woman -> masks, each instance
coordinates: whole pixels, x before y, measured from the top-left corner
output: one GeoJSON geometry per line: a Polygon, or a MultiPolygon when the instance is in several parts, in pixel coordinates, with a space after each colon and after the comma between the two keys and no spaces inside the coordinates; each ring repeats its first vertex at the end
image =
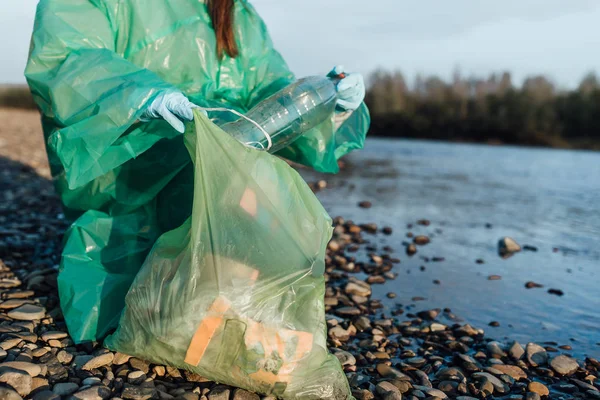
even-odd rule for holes
{"type": "MultiPolygon", "coordinates": [[[[75,221],[66,235],[59,277],[59,294],[67,325],[75,342],[100,339],[117,324],[127,290],[150,249],[159,235],[178,226],[191,214],[192,168],[181,134],[194,106],[231,108],[242,113],[295,79],[280,55],[273,47],[265,26],[251,5],[242,0],[160,0],[41,0],[38,6],[26,76],[41,113],[51,170],[67,216],[75,221]]],[[[280,155],[322,171],[337,172],[337,159],[351,150],[362,146],[369,123],[368,113],[363,103],[364,87],[360,75],[351,74],[338,85],[340,110],[327,121],[282,151],[280,155]]],[[[221,124],[231,116],[219,115],[221,124]]]]}

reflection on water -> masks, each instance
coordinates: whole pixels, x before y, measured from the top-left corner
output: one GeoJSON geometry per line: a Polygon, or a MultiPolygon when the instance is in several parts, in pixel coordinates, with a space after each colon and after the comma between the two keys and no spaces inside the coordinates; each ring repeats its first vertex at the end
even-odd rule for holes
{"type": "Polygon", "coordinates": [[[306,170],[301,172],[307,180],[326,179],[329,187],[317,195],[332,216],[341,215],[358,223],[371,222],[395,228],[392,236],[371,236],[369,240],[379,246],[390,245],[403,262],[395,267],[399,278],[374,288],[374,294],[383,299],[387,292],[394,291],[399,296],[387,303],[391,308],[396,303],[411,304],[413,296],[424,296],[426,300],[415,303],[415,310],[447,307],[465,320],[487,330],[490,335],[501,339],[506,336],[522,341],[553,341],[574,346],[574,354],[600,356],[600,247],[600,153],[573,151],[449,144],[428,142],[369,139],[365,150],[353,153],[345,159],[346,168],[336,176],[325,176],[306,170]],[[431,227],[415,226],[409,230],[415,234],[428,234],[433,240],[413,257],[406,256],[402,242],[406,241],[407,225],[421,218],[431,219],[431,227]],[[497,254],[497,240],[510,235],[520,243],[536,247],[538,251],[524,251],[504,261],[497,254]],[[544,289],[525,289],[527,280],[544,284],[544,289]],[[367,199],[374,205],[369,209],[359,209],[356,203],[367,199]],[[445,258],[445,262],[427,263],[420,256],[445,258]],[[549,288],[561,289],[565,294],[561,297],[547,294],[549,288]],[[502,275],[502,280],[489,281],[488,275],[502,275]],[[486,326],[490,321],[500,321],[500,328],[486,326]],[[475,259],[484,259],[485,264],[476,264],[475,259]]]}

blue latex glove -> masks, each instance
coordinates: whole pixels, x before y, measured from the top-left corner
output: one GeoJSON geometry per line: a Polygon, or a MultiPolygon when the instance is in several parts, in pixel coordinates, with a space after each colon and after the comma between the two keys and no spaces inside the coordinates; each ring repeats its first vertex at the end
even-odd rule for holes
{"type": "Polygon", "coordinates": [[[338,65],[327,75],[331,77],[337,76],[343,73],[346,76],[337,84],[338,98],[337,105],[341,108],[348,111],[353,111],[357,109],[363,101],[365,96],[365,84],[362,75],[358,73],[348,73],[344,71],[344,66],[338,65]]]}
{"type": "Polygon", "coordinates": [[[193,120],[192,108],[198,108],[198,106],[190,102],[183,93],[176,91],[166,91],[159,94],[148,106],[140,118],[141,121],[146,121],[161,118],[167,122],[175,129],[184,134],[185,128],[183,120],[189,121],[193,120]]]}

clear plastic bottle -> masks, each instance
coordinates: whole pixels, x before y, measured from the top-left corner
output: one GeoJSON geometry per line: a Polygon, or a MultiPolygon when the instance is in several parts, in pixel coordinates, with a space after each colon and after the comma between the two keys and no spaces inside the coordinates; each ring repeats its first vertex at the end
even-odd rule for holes
{"type": "MultiPolygon", "coordinates": [[[[282,89],[253,107],[245,116],[260,125],[271,137],[272,145],[268,152],[273,153],[289,145],[303,134],[324,121],[331,116],[335,109],[337,97],[336,85],[342,77],[330,77],[313,76],[300,79],[282,89]]],[[[224,124],[221,128],[242,143],[261,149],[266,149],[268,145],[268,140],[260,129],[249,121],[240,117],[238,120],[224,124]]]]}

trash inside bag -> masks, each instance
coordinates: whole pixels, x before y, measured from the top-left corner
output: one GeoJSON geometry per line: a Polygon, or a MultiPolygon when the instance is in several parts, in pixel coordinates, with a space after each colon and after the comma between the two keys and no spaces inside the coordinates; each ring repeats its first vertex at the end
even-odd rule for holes
{"type": "Polygon", "coordinates": [[[184,138],[195,166],[193,211],[191,217],[180,227],[164,234],[159,238],[136,277],[126,297],[126,305],[116,332],[104,342],[109,348],[156,363],[165,364],[188,370],[215,381],[286,399],[351,399],[349,387],[339,361],[327,350],[324,308],[324,259],[326,246],[332,234],[331,219],[298,173],[276,156],[244,146],[196,111],[194,127],[189,126],[184,138]]]}

